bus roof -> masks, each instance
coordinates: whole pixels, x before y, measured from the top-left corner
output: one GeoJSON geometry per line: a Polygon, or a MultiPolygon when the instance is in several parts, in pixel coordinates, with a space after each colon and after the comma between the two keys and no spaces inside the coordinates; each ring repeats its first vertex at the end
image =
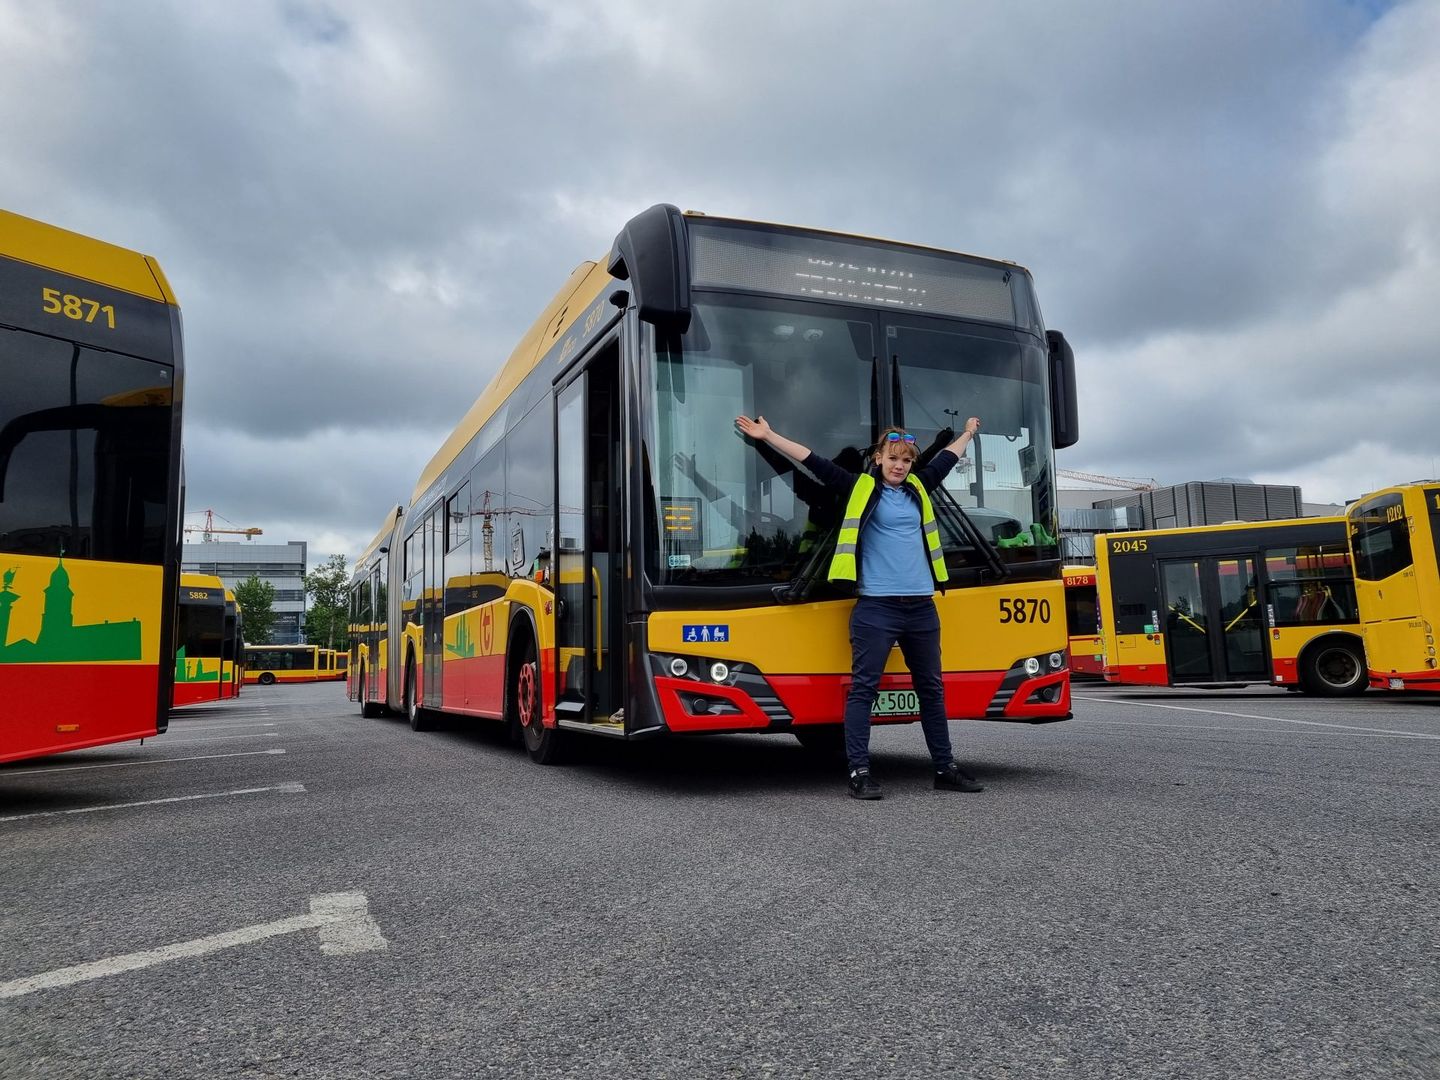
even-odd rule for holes
{"type": "Polygon", "coordinates": [[[1248,530],[1313,525],[1344,525],[1346,519],[1342,516],[1322,516],[1285,519],[1270,519],[1258,521],[1237,521],[1205,526],[1188,526],[1158,529],[1124,530],[1118,532],[1097,534],[1097,544],[1102,537],[1117,538],[1140,536],[1195,534],[1215,534],[1248,530]]]}
{"type": "Polygon", "coordinates": [[[149,256],[0,209],[0,255],[132,293],[151,300],[178,306],[177,300],[157,262],[149,256]]]}
{"type": "Polygon", "coordinates": [[[192,586],[198,588],[204,587],[217,589],[222,591],[227,599],[233,599],[233,595],[226,588],[219,577],[212,575],[186,572],[182,572],[180,582],[181,586],[192,586]]]}
{"type": "Polygon", "coordinates": [[[398,504],[388,515],[385,523],[365,548],[362,553],[352,564],[352,571],[358,572],[359,568],[368,563],[375,551],[390,537],[396,518],[402,515],[405,509],[403,504],[398,504]]]}
{"type": "MultiPolygon", "coordinates": [[[[410,499],[414,507],[513,391],[535,367],[553,342],[561,337],[568,328],[586,314],[589,306],[607,287],[625,285],[609,274],[606,260],[581,262],[517,345],[505,363],[424,468],[410,499]]],[[[789,231],[795,230],[963,256],[1013,268],[1029,276],[1029,271],[1018,263],[982,257],[944,249],[833,230],[722,216],[711,216],[689,209],[682,216],[699,220],[759,226],[789,231]]]]}
{"type": "Polygon", "coordinates": [[[588,306],[608,284],[618,284],[601,263],[587,261],[579,265],[515,348],[509,358],[426,466],[412,494],[411,505],[424,494],[512,392],[534,368],[552,341],[560,336],[574,320],[583,315],[588,306]]]}

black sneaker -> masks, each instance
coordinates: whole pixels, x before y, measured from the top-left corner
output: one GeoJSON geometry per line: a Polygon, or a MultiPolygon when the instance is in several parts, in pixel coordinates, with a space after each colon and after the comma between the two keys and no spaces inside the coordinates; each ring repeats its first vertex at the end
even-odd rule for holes
{"type": "Polygon", "coordinates": [[[936,790],[949,790],[973,793],[984,791],[983,785],[979,784],[975,777],[962,770],[957,763],[952,762],[943,770],[935,773],[934,786],[936,790]]]}
{"type": "Polygon", "coordinates": [[[871,776],[868,769],[851,771],[849,782],[849,793],[852,798],[863,800],[878,800],[884,797],[880,786],[871,776]]]}

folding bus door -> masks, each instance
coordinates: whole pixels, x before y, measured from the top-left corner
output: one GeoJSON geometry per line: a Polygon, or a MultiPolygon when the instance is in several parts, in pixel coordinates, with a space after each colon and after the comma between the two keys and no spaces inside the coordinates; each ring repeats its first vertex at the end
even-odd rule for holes
{"type": "Polygon", "coordinates": [[[1268,681],[1269,662],[1255,555],[1239,555],[1163,561],[1159,563],[1167,660],[1172,684],[1268,681]]]}

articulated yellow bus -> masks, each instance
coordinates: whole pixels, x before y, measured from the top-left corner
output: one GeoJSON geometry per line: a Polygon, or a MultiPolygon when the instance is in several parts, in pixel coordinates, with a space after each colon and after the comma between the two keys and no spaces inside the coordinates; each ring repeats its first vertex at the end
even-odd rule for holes
{"type": "Polygon", "coordinates": [[[155,735],[167,728],[175,664],[174,641],[179,565],[182,346],[179,307],[158,264],[147,256],[0,210],[0,762],[155,735]]]}
{"type": "Polygon", "coordinates": [[[1382,689],[1440,691],[1440,673],[1437,669],[1435,625],[1440,622],[1440,481],[1426,481],[1392,487],[1365,496],[1347,510],[1349,537],[1367,659],[1369,685],[1382,689]]]}
{"type": "MultiPolygon", "coordinates": [[[[659,204],[626,223],[606,260],[579,266],[424,470],[407,504],[391,513],[352,578],[357,643],[351,693],[366,710],[401,709],[417,729],[440,711],[510,722],[537,761],[552,761],[565,740],[581,733],[627,739],[698,732],[790,732],[809,745],[837,746],[851,667],[847,622],[854,599],[826,580],[842,509],[799,464],[736,433],[735,416],[763,414],[816,453],[856,465],[887,425],[906,425],[922,447],[943,446],[970,414],[984,418],[982,433],[935,496],[950,584],[939,603],[946,706],[950,717],[1042,723],[1070,715],[1053,450],[1075,441],[1074,358],[1062,334],[1043,328],[1029,272],[1016,264],[854,236],[687,213],[659,204]]],[[[875,722],[916,721],[918,701],[897,655],[882,682],[875,722]]]]}
{"type": "Polygon", "coordinates": [[[1354,581],[1345,542],[1345,519],[1332,517],[1104,534],[1096,537],[1098,584],[1105,678],[1112,682],[1137,685],[1214,687],[1266,683],[1333,697],[1365,690],[1365,654],[1359,630],[1354,581]]]}

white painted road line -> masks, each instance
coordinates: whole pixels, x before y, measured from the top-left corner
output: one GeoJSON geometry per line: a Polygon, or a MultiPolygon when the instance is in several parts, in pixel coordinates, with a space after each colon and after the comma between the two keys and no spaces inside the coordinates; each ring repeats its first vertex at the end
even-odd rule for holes
{"type": "Polygon", "coordinates": [[[1378,735],[1387,735],[1418,739],[1440,739],[1440,735],[1364,727],[1340,724],[1247,714],[1217,710],[1120,699],[1110,699],[1111,703],[1198,713],[1256,720],[1318,727],[1345,731],[1362,732],[1378,735]]]}
{"type": "MultiPolygon", "coordinates": [[[[1253,735],[1264,734],[1299,734],[1292,729],[1280,728],[1252,728],[1229,725],[1209,725],[1130,721],[1091,717],[1075,717],[1070,723],[1136,727],[1153,731],[1198,731],[1253,735]]],[[[1326,735],[1343,738],[1420,739],[1435,737],[1422,734],[1396,734],[1353,731],[1310,731],[1305,734],[1316,736],[1326,735]]]]}
{"type": "Polygon", "coordinates": [[[209,760],[248,756],[280,755],[287,752],[282,747],[258,751],[157,759],[90,765],[61,767],[41,769],[32,769],[0,773],[0,777],[11,779],[47,773],[78,771],[95,769],[150,765],[201,760],[209,760]]]}
{"type": "Polygon", "coordinates": [[[309,914],[257,925],[154,949],[63,968],[37,975],[0,983],[0,999],[20,996],[41,990],[61,987],[136,970],[175,960],[203,956],[217,951],[309,929],[318,929],[321,951],[327,955],[346,955],[387,948],[388,942],[368,912],[368,902],[363,891],[312,895],[309,914]]]}
{"type": "Polygon", "coordinates": [[[112,804],[55,811],[38,812],[0,817],[0,823],[39,818],[80,814],[145,806],[149,806],[272,792],[281,793],[303,793],[307,790],[300,783],[287,783],[276,786],[245,789],[199,794],[117,804],[112,804]]]}

